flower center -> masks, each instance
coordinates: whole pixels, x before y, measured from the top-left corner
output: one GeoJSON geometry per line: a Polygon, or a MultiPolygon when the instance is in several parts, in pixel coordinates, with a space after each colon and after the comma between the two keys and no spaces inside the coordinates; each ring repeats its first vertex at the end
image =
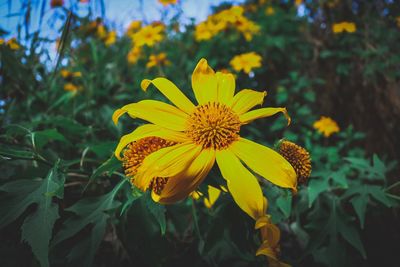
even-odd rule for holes
{"type": "Polygon", "coordinates": [[[278,145],[278,153],[282,155],[293,167],[298,177],[298,182],[302,184],[306,183],[311,173],[312,168],[311,163],[311,158],[309,152],[304,148],[289,141],[283,140],[278,145]]]}
{"type": "MultiPolygon", "coordinates": [[[[152,153],[157,151],[163,148],[171,146],[177,143],[170,141],[157,137],[145,137],[129,144],[126,148],[123,155],[123,168],[124,166],[126,176],[129,177],[132,184],[135,184],[135,180],[134,177],[142,163],[145,158],[152,153]]],[[[148,188],[153,191],[160,196],[162,190],[167,182],[169,177],[153,177],[148,188]]]]}
{"type": "Polygon", "coordinates": [[[189,117],[188,122],[188,127],[186,133],[193,142],[206,148],[211,148],[220,150],[228,147],[231,143],[239,138],[239,134],[241,123],[238,115],[233,112],[230,108],[223,104],[214,102],[209,102],[205,104],[198,106],[189,117]]]}

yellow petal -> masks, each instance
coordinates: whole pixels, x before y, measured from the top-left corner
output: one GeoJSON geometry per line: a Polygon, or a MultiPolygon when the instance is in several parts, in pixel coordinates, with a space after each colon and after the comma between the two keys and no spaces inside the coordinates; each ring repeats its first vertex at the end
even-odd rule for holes
{"type": "Polygon", "coordinates": [[[250,111],[243,114],[239,116],[241,122],[245,124],[246,124],[254,120],[261,118],[272,116],[280,112],[282,112],[286,118],[288,122],[288,126],[290,124],[291,120],[287,112],[286,108],[272,108],[268,107],[270,108],[262,108],[250,111]]]}
{"type": "Polygon", "coordinates": [[[159,137],[164,139],[176,142],[183,142],[187,141],[186,135],[184,133],[171,130],[163,128],[159,126],[152,124],[146,124],[136,128],[134,131],[129,134],[122,136],[115,150],[115,156],[121,161],[121,151],[130,143],[135,141],[146,137],[153,136],[159,137]]]}
{"type": "Polygon", "coordinates": [[[185,198],[201,184],[203,180],[204,180],[214,164],[215,160],[215,151],[211,149],[207,149],[201,151],[199,155],[195,158],[188,168],[187,168],[182,172],[175,176],[169,179],[165,187],[162,191],[160,196],[155,199],[154,200],[164,204],[174,203],[185,198]]]}
{"type": "Polygon", "coordinates": [[[135,176],[135,183],[141,190],[146,190],[152,178],[157,177],[172,177],[181,173],[187,169],[191,165],[193,161],[199,154],[201,150],[201,147],[189,142],[185,142],[187,143],[183,143],[161,149],[153,153],[146,157],[139,168],[137,173],[135,176]]]}
{"type": "Polygon", "coordinates": [[[240,115],[248,111],[252,108],[257,105],[262,105],[263,102],[266,95],[267,95],[266,91],[260,92],[254,90],[248,89],[244,89],[240,91],[233,97],[233,98],[229,104],[233,111],[240,115]]]}
{"type": "Polygon", "coordinates": [[[207,64],[207,60],[201,59],[193,72],[192,77],[192,87],[196,98],[199,104],[204,104],[210,101],[216,101],[218,97],[218,93],[217,89],[218,87],[218,83],[217,78],[213,69],[207,64]]]}
{"type": "Polygon", "coordinates": [[[297,180],[295,171],[289,162],[278,153],[267,147],[241,137],[239,140],[231,144],[230,149],[238,157],[252,170],[272,183],[278,186],[291,189],[296,190],[297,180]]]}
{"type": "Polygon", "coordinates": [[[184,131],[186,128],[186,122],[188,115],[182,111],[173,106],[159,101],[151,100],[144,100],[139,102],[130,104],[124,106],[120,109],[116,110],[113,115],[113,120],[115,124],[118,121],[119,117],[123,115],[124,113],[128,113],[131,117],[135,118],[139,118],[160,126],[165,128],[177,131],[184,131]]]}
{"type": "Polygon", "coordinates": [[[236,203],[237,203],[239,207],[255,220],[263,215],[263,201],[264,203],[262,192],[259,184],[256,178],[250,171],[246,169],[235,155],[229,150],[220,150],[216,152],[216,159],[222,175],[227,182],[228,189],[236,203]]]}
{"type": "Polygon", "coordinates": [[[208,188],[208,197],[206,198],[204,198],[204,203],[206,207],[210,209],[215,203],[219,197],[221,192],[220,190],[214,187],[209,185],[208,188]]]}
{"type": "Polygon", "coordinates": [[[228,104],[233,98],[235,90],[235,79],[233,75],[229,73],[225,73],[217,72],[216,75],[218,83],[218,97],[217,101],[221,103],[228,104]]]}
{"type": "Polygon", "coordinates": [[[146,91],[149,85],[152,84],[166,97],[176,106],[183,111],[189,114],[192,113],[195,107],[191,101],[182,93],[174,83],[169,80],[165,78],[155,78],[157,79],[150,80],[146,79],[142,81],[141,86],[141,88],[145,91],[146,91]]]}

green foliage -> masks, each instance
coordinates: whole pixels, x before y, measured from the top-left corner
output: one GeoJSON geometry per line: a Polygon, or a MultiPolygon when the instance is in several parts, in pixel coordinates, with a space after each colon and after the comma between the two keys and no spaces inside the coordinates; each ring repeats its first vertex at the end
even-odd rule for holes
{"type": "MultiPolygon", "coordinates": [[[[195,41],[195,24],[190,24],[181,32],[177,27],[182,15],[179,6],[165,11],[165,17],[174,10],[179,14],[166,22],[166,38],[153,47],[144,47],[137,64],[129,64],[126,57],[132,47],[131,39],[124,34],[108,47],[95,33],[83,30],[94,18],[68,14],[61,8],[58,14],[68,22],[59,30],[62,45],[56,62],[49,61],[49,50],[39,48],[48,44],[49,40],[34,35],[18,51],[1,44],[0,139],[0,263],[5,266],[111,266],[115,265],[162,266],[265,266],[265,258],[254,255],[261,242],[253,221],[236,206],[229,194],[223,193],[211,209],[205,207],[202,200],[187,199],[177,204],[163,206],[153,202],[148,192],[144,193],[130,184],[123,173],[122,163],[114,157],[114,150],[120,137],[136,128],[142,122],[123,117],[116,127],[111,120],[113,110],[126,104],[150,98],[166,101],[164,97],[152,87],[145,93],[139,87],[144,78],[166,77],[175,83],[190,99],[195,100],[190,85],[190,75],[199,59],[205,57],[214,69],[234,72],[229,62],[236,54],[255,52],[262,56],[262,67],[254,69],[250,74],[235,72],[237,89],[248,88],[269,92],[263,106],[286,106],[292,119],[291,125],[286,128],[286,119],[279,117],[256,121],[240,130],[242,135],[270,147],[282,137],[305,147],[311,153],[313,170],[308,182],[300,186],[297,195],[259,179],[269,204],[268,213],[282,231],[281,258],[295,266],[396,266],[396,255],[389,255],[375,248],[379,241],[385,244],[384,249],[400,241],[396,235],[375,235],[381,218],[390,218],[385,223],[389,229],[397,229],[399,198],[396,158],[399,142],[394,100],[393,88],[398,88],[400,53],[398,43],[400,32],[395,19],[400,9],[396,1],[303,1],[305,16],[299,16],[292,1],[271,1],[252,10],[257,1],[247,1],[245,15],[260,26],[260,33],[249,42],[237,30],[222,31],[208,41],[195,41]],[[312,126],[322,116],[330,116],[338,122],[341,130],[326,138],[312,126]],[[330,26],[342,20],[354,21],[358,27],[355,33],[334,34],[330,26]],[[171,65],[145,68],[150,55],[165,52],[171,65]],[[82,73],[75,77],[63,78],[60,69],[82,73]],[[74,84],[79,90],[71,92],[63,89],[68,82],[74,84]],[[265,15],[266,6],[273,7],[275,14],[265,15]],[[332,8],[328,2],[341,2],[332,8]]],[[[199,189],[206,197],[208,184],[218,187],[226,183],[214,168],[199,189]]]]}

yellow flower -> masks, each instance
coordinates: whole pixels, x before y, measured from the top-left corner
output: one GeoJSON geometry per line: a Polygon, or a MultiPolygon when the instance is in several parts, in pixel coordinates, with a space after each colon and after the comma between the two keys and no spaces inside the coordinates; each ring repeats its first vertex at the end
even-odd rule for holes
{"type": "Polygon", "coordinates": [[[20,46],[17,41],[16,38],[12,38],[7,41],[3,40],[5,39],[0,39],[0,45],[3,45],[4,43],[12,50],[16,50],[20,49],[20,46]]]}
{"type": "Polygon", "coordinates": [[[117,36],[116,31],[110,31],[110,33],[109,31],[104,39],[104,42],[106,46],[110,46],[116,42],[117,36]]]}
{"type": "Polygon", "coordinates": [[[254,35],[260,32],[260,28],[258,25],[244,17],[241,17],[237,19],[234,25],[235,25],[237,29],[241,32],[247,41],[251,41],[254,35]]]}
{"type": "Polygon", "coordinates": [[[140,57],[141,53],[141,48],[139,47],[133,47],[129,52],[127,55],[127,59],[130,64],[136,64],[140,57]]]}
{"type": "Polygon", "coordinates": [[[321,133],[326,137],[328,137],[334,133],[341,131],[337,123],[329,117],[321,116],[321,117],[318,121],[314,122],[313,126],[317,131],[321,133]]]}
{"type": "Polygon", "coordinates": [[[336,23],[332,25],[332,30],[335,34],[344,32],[345,31],[349,33],[352,33],[356,31],[356,27],[355,23],[351,22],[342,22],[340,23],[336,23]]]}
{"type": "Polygon", "coordinates": [[[205,197],[204,200],[204,204],[208,209],[212,208],[212,207],[215,203],[219,197],[222,191],[214,187],[209,185],[208,188],[208,197],[205,197]]]}
{"type": "Polygon", "coordinates": [[[151,83],[168,99],[176,106],[153,100],[146,100],[126,105],[115,111],[112,118],[116,125],[123,114],[128,113],[130,117],[146,120],[150,123],[138,127],[133,132],[122,137],[115,150],[115,156],[124,162],[126,174],[130,177],[133,184],[143,191],[150,190],[154,201],[162,203],[173,203],[185,198],[198,187],[208,174],[216,161],[223,177],[227,183],[227,188],[240,208],[253,218],[257,219],[265,215],[263,195],[258,180],[249,169],[278,186],[296,190],[297,177],[294,169],[281,155],[273,150],[243,137],[239,135],[240,128],[254,120],[275,115],[281,112],[290,120],[285,107],[269,108],[250,109],[262,103],[266,93],[245,89],[235,94],[235,80],[231,74],[215,73],[205,59],[200,59],[192,75],[192,86],[198,105],[194,105],[172,82],[165,78],[157,78],[153,80],[142,80],[141,87],[145,92],[151,83]]]}
{"type": "Polygon", "coordinates": [[[106,30],[104,25],[99,25],[98,27],[97,25],[96,33],[97,37],[101,39],[102,39],[106,38],[107,34],[106,30]]]}
{"type": "Polygon", "coordinates": [[[156,66],[169,65],[170,63],[170,62],[167,58],[167,57],[166,53],[158,53],[160,54],[150,55],[148,63],[146,64],[146,68],[152,68],[156,66]]]}
{"type": "Polygon", "coordinates": [[[400,16],[399,16],[397,17],[396,18],[397,26],[400,27],[400,16]]]}
{"type": "Polygon", "coordinates": [[[173,4],[176,4],[177,2],[177,0],[158,0],[158,2],[165,6],[173,4]]]}
{"type": "Polygon", "coordinates": [[[80,87],[72,83],[66,83],[64,86],[64,90],[67,91],[76,92],[81,89],[80,88],[80,87]]]}
{"type": "Polygon", "coordinates": [[[128,27],[126,33],[129,36],[133,35],[136,32],[141,28],[142,22],[138,20],[134,20],[136,21],[132,21],[128,27]]]}
{"type": "Polygon", "coordinates": [[[151,24],[153,25],[148,25],[142,28],[132,35],[132,38],[135,46],[139,46],[140,47],[146,45],[150,47],[154,46],[157,43],[163,40],[163,32],[165,28],[165,26],[161,24],[151,24]]]}
{"type": "Polygon", "coordinates": [[[302,4],[303,2],[303,0],[295,0],[295,5],[298,6],[302,4]]]}
{"type": "Polygon", "coordinates": [[[60,75],[65,79],[70,79],[74,77],[82,77],[82,73],[80,72],[71,72],[67,70],[63,69],[60,71],[60,75]]]}
{"type": "Polygon", "coordinates": [[[248,19],[243,15],[244,11],[243,6],[232,6],[231,8],[223,10],[215,14],[208,17],[206,21],[202,22],[196,26],[195,31],[195,37],[197,41],[208,40],[215,36],[220,32],[230,27],[235,29],[242,33],[246,40],[249,41],[252,39],[253,35],[259,32],[260,28],[257,24],[252,21],[248,19]]]}
{"type": "Polygon", "coordinates": [[[274,8],[270,6],[268,6],[265,10],[265,14],[268,16],[273,15],[275,12],[274,8]]]}
{"type": "Polygon", "coordinates": [[[217,34],[218,34],[222,27],[223,29],[224,25],[220,23],[216,23],[210,20],[198,24],[195,29],[195,37],[196,41],[208,40],[215,36],[217,34]]]}
{"type": "Polygon", "coordinates": [[[251,72],[252,69],[261,67],[261,63],[262,59],[260,55],[259,55],[254,52],[248,52],[250,53],[246,53],[239,55],[235,56],[230,62],[230,64],[233,68],[234,70],[238,72],[243,70],[247,74],[251,72]]]}

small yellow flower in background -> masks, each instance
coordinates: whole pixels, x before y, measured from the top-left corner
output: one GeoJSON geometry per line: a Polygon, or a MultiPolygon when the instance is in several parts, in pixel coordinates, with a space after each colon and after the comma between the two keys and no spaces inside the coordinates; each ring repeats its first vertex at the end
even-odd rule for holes
{"type": "Polygon", "coordinates": [[[233,6],[215,14],[208,16],[207,20],[198,24],[195,29],[195,37],[197,41],[208,40],[215,36],[220,32],[225,30],[229,28],[233,28],[242,33],[246,40],[249,41],[252,39],[255,34],[259,33],[260,27],[255,23],[244,16],[244,8],[241,6],[233,6]]]}
{"type": "Polygon", "coordinates": [[[351,22],[342,22],[340,23],[336,23],[332,25],[332,30],[335,34],[345,32],[352,33],[356,31],[356,27],[355,23],[351,22]]]}
{"type": "Polygon", "coordinates": [[[173,4],[175,4],[179,1],[177,0],[159,0],[157,1],[163,5],[163,6],[167,6],[173,4]]]}
{"type": "Polygon", "coordinates": [[[163,40],[164,37],[163,34],[165,27],[163,24],[150,24],[140,29],[135,33],[131,36],[135,46],[141,47],[142,46],[146,45],[150,47],[151,47],[163,40]]]}
{"type": "Polygon", "coordinates": [[[321,117],[318,121],[314,122],[313,126],[317,131],[321,133],[326,137],[328,137],[334,133],[341,131],[338,125],[334,120],[329,117],[321,116],[321,117]]]}
{"type": "Polygon", "coordinates": [[[105,44],[106,46],[110,46],[116,42],[117,36],[116,31],[107,31],[104,25],[98,25],[96,33],[97,37],[102,40],[105,44]]]}
{"type": "Polygon", "coordinates": [[[256,53],[254,52],[248,52],[250,53],[246,53],[239,55],[235,56],[230,62],[230,64],[233,68],[234,70],[238,72],[243,70],[244,72],[248,74],[250,73],[252,69],[261,67],[261,65],[262,57],[256,53]]]}
{"type": "Polygon", "coordinates": [[[0,45],[6,44],[4,45],[8,46],[11,50],[16,50],[20,49],[20,45],[18,43],[16,38],[14,37],[12,38],[7,41],[5,41],[5,40],[1,38],[0,41],[0,45]]]}
{"type": "Polygon", "coordinates": [[[139,59],[141,55],[141,48],[139,47],[134,47],[128,52],[127,57],[127,61],[131,64],[136,64],[139,59]]]}
{"type": "Polygon", "coordinates": [[[104,42],[106,46],[110,46],[116,42],[117,38],[117,36],[116,31],[110,31],[110,33],[109,31],[104,39],[104,42]]]}
{"type": "Polygon", "coordinates": [[[64,89],[65,91],[76,92],[81,89],[80,88],[80,87],[72,83],[67,83],[64,85],[64,89]]]}
{"type": "Polygon", "coordinates": [[[400,16],[399,16],[397,17],[396,18],[397,26],[400,27],[400,16]]]}
{"type": "Polygon", "coordinates": [[[167,58],[167,57],[166,53],[160,53],[158,54],[150,55],[148,63],[146,64],[146,68],[152,68],[156,66],[163,66],[171,64],[171,63],[167,58]]]}
{"type": "Polygon", "coordinates": [[[268,16],[275,14],[275,11],[273,7],[269,6],[265,9],[265,14],[268,16]]]}
{"type": "Polygon", "coordinates": [[[126,32],[126,35],[131,36],[141,28],[142,24],[142,22],[138,20],[134,20],[136,21],[132,21],[129,25],[126,32]]]}
{"type": "Polygon", "coordinates": [[[70,79],[74,77],[76,78],[77,77],[82,77],[82,73],[80,72],[73,72],[63,69],[60,71],[60,75],[65,79],[70,79]]]}
{"type": "Polygon", "coordinates": [[[219,189],[209,185],[208,188],[208,197],[205,197],[204,200],[204,205],[209,209],[213,208],[212,207],[215,203],[219,197],[221,193],[221,189],[220,191],[219,189]]]}
{"type": "Polygon", "coordinates": [[[295,0],[295,5],[298,6],[302,4],[303,2],[303,0],[295,0]]]}

